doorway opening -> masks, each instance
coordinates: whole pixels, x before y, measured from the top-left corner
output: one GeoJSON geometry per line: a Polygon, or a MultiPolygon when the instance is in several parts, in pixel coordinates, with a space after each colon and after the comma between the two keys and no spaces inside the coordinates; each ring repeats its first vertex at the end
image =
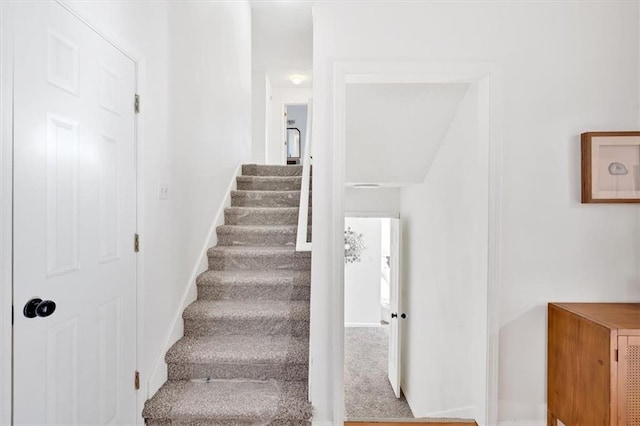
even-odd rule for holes
{"type": "Polygon", "coordinates": [[[301,164],[304,153],[305,136],[303,123],[306,119],[306,112],[301,111],[309,102],[312,97],[313,65],[313,23],[311,2],[282,2],[277,5],[270,1],[251,0],[252,30],[252,161],[258,164],[280,165],[301,164]],[[293,125],[287,122],[292,119],[296,121],[293,125]]]}
{"type": "Polygon", "coordinates": [[[345,331],[345,419],[413,418],[413,414],[400,388],[399,350],[401,342],[400,323],[407,315],[398,311],[399,304],[400,226],[399,219],[383,217],[352,217],[348,215],[345,219],[345,331]]]}
{"type": "Polygon", "coordinates": [[[284,107],[285,110],[284,115],[285,132],[284,136],[285,146],[285,156],[287,165],[297,165],[301,163],[306,151],[306,141],[308,104],[285,104],[284,107]]]}
{"type": "MultiPolygon", "coordinates": [[[[401,75],[397,80],[355,75],[346,79],[340,111],[345,122],[338,122],[339,136],[344,137],[344,211],[369,211],[369,217],[380,211],[396,212],[402,223],[398,244],[398,282],[390,285],[392,295],[394,287],[398,295],[395,307],[391,296],[389,306],[390,321],[385,380],[359,392],[349,391],[354,377],[372,381],[372,369],[359,377],[353,373],[353,346],[362,349],[355,357],[360,364],[375,352],[364,340],[358,341],[351,327],[344,327],[344,359],[345,419],[350,420],[369,420],[423,418],[473,419],[483,425],[486,417],[487,368],[487,327],[489,212],[489,154],[487,113],[489,109],[486,80],[473,78],[466,81],[404,81],[401,75]],[[408,413],[391,404],[381,412],[374,410],[385,404],[366,404],[390,386],[398,397],[404,396],[408,413]],[[398,326],[396,338],[392,337],[394,323],[398,326]]],[[[349,300],[355,300],[362,306],[366,301],[362,290],[354,297],[348,264],[344,271],[344,325],[352,322],[349,300]]],[[[380,329],[385,330],[380,317],[380,329]]]]}

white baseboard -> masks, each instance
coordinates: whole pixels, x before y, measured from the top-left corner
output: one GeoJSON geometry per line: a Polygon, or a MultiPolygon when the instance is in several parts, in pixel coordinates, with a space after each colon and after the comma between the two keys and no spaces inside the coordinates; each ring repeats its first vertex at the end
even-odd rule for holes
{"type": "Polygon", "coordinates": [[[406,388],[402,382],[401,385],[401,389],[408,404],[416,418],[447,418],[470,419],[474,419],[476,412],[474,406],[459,407],[445,411],[433,412],[421,412],[417,409],[418,405],[406,388]]]}
{"type": "Polygon", "coordinates": [[[436,412],[432,412],[424,414],[416,415],[416,417],[433,418],[447,418],[470,419],[474,419],[476,411],[474,406],[468,406],[464,407],[459,407],[448,410],[436,412]]]}
{"type": "MultiPolygon", "coordinates": [[[[547,422],[543,420],[537,421],[529,420],[523,421],[514,420],[510,421],[501,421],[497,424],[500,426],[546,426],[547,422]]],[[[558,425],[561,425],[560,421],[558,425]]]]}
{"type": "Polygon", "coordinates": [[[331,421],[321,420],[312,420],[312,426],[332,426],[335,424],[331,421]]]}
{"type": "Polygon", "coordinates": [[[224,212],[225,208],[231,206],[231,191],[236,189],[236,177],[240,175],[242,170],[242,162],[237,167],[237,168],[227,188],[224,200],[216,214],[206,239],[203,244],[200,256],[187,283],[180,303],[177,311],[174,315],[171,328],[168,333],[160,353],[150,375],[147,386],[147,398],[151,398],[165,382],[168,376],[167,371],[167,366],[164,360],[165,355],[172,345],[183,336],[183,328],[182,313],[185,308],[197,298],[197,288],[195,284],[197,276],[208,268],[208,262],[207,249],[217,244],[217,239],[216,228],[224,223],[224,212]]]}
{"type": "Polygon", "coordinates": [[[378,323],[345,323],[345,327],[371,327],[369,328],[378,327],[382,327],[382,324],[378,323]]]}

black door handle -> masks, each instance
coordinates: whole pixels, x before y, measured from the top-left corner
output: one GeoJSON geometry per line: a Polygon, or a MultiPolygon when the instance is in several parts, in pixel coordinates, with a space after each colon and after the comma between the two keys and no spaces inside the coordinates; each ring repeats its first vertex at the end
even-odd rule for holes
{"type": "MultiPolygon", "coordinates": [[[[397,318],[398,316],[398,314],[396,313],[391,313],[391,318],[397,318]]],[[[405,319],[407,314],[403,313],[399,316],[403,319],[405,319]]]]}
{"type": "Polygon", "coordinates": [[[39,298],[33,298],[26,303],[23,309],[23,313],[25,317],[29,318],[42,317],[47,317],[54,313],[56,307],[56,303],[50,300],[43,300],[39,298]]]}

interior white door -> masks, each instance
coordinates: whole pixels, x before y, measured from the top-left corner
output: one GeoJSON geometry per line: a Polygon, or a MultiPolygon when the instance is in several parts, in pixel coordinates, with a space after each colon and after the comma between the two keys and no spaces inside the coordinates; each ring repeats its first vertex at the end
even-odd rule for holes
{"type": "Polygon", "coordinates": [[[401,381],[401,338],[402,322],[406,314],[402,313],[401,294],[401,277],[400,272],[401,240],[401,228],[399,219],[390,219],[390,237],[389,284],[390,288],[389,301],[391,316],[389,328],[389,347],[388,370],[388,377],[395,394],[398,399],[401,395],[400,383],[401,381]]]}
{"type": "Polygon", "coordinates": [[[137,418],[134,379],[136,352],[135,330],[136,262],[133,244],[135,229],[135,121],[133,107],[135,88],[135,63],[55,1],[15,2],[13,10],[15,34],[14,131],[14,359],[14,424],[114,425],[135,424],[137,418]]]}

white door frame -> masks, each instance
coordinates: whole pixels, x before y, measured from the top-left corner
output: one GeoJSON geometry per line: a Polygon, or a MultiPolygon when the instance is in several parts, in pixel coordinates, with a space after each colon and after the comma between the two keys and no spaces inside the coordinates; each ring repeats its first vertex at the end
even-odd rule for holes
{"type": "MultiPolygon", "coordinates": [[[[284,165],[287,165],[288,157],[288,120],[288,113],[287,106],[305,106],[309,109],[309,99],[305,102],[284,102],[282,105],[282,115],[287,114],[286,119],[283,118],[283,137],[285,142],[283,151],[284,165]]],[[[302,154],[302,147],[306,141],[300,137],[300,163],[301,165],[304,158],[302,154]]]]}
{"type": "MultiPolygon", "coordinates": [[[[498,348],[499,326],[500,250],[501,232],[500,213],[501,187],[502,137],[502,70],[497,64],[483,62],[475,63],[425,62],[336,62],[333,71],[333,133],[327,142],[333,155],[327,171],[333,177],[331,197],[334,213],[330,222],[333,241],[339,241],[344,227],[345,207],[345,137],[346,83],[478,83],[481,108],[479,112],[479,140],[488,150],[488,210],[487,309],[487,367],[485,419],[477,419],[481,424],[496,425],[498,416],[498,348]]],[[[332,292],[331,333],[333,337],[332,383],[334,424],[341,425],[344,420],[343,370],[344,366],[344,292],[343,247],[334,244],[330,247],[331,257],[331,280],[336,286],[332,292]]]]}
{"type": "MultiPolygon", "coordinates": [[[[14,82],[13,69],[13,44],[14,40],[12,24],[13,9],[17,3],[0,2],[0,21],[2,30],[0,36],[0,72],[2,76],[2,92],[5,96],[0,101],[0,260],[0,424],[13,425],[12,401],[12,359],[13,355],[12,334],[13,293],[12,289],[13,257],[12,247],[13,233],[13,86],[14,82]]],[[[116,34],[112,34],[97,27],[82,16],[63,0],[51,0],[59,4],[127,57],[134,62],[135,70],[136,93],[143,97],[144,91],[145,59],[140,53],[125,42],[116,34]]],[[[141,343],[143,340],[144,290],[143,264],[144,260],[143,250],[136,257],[136,365],[139,371],[142,364],[144,347],[141,343]]],[[[142,145],[144,132],[142,121],[136,114],[134,141],[135,145],[136,203],[136,225],[138,234],[144,235],[143,208],[142,203],[144,190],[140,176],[144,163],[139,153],[142,145]]],[[[147,395],[144,385],[147,381],[141,380],[141,389],[137,392],[136,411],[140,414],[147,395]]],[[[136,419],[137,424],[144,424],[143,418],[139,414],[136,419]]],[[[146,378],[146,372],[140,371],[141,375],[146,378]]]]}
{"type": "Polygon", "coordinates": [[[271,91],[272,102],[271,107],[271,117],[267,118],[272,122],[265,158],[267,164],[273,164],[286,165],[287,158],[284,143],[286,139],[286,129],[287,125],[284,116],[286,105],[308,105],[309,101],[312,97],[312,90],[308,88],[298,88],[272,88],[271,91]],[[275,152],[275,145],[278,144],[278,158],[271,158],[270,151],[275,152]],[[277,127],[273,126],[277,122],[277,127]],[[273,119],[277,116],[277,120],[273,119]]]}
{"type": "Polygon", "coordinates": [[[2,31],[0,38],[2,44],[0,48],[0,74],[2,75],[0,91],[4,96],[0,100],[0,233],[0,383],[0,424],[11,424],[12,416],[12,355],[12,216],[12,178],[13,174],[12,163],[12,130],[13,124],[12,109],[13,68],[12,53],[13,39],[12,22],[9,9],[14,5],[2,1],[0,5],[0,20],[2,31]]]}

